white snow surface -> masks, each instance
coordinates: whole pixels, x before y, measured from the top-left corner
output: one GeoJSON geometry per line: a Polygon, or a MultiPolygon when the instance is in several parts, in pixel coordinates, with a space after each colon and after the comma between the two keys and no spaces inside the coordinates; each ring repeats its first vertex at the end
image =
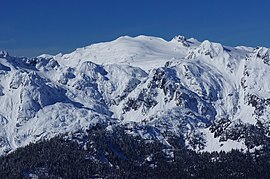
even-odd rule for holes
{"type": "Polygon", "coordinates": [[[228,47],[221,44],[208,41],[199,42],[195,39],[186,39],[182,36],[178,36],[169,41],[157,37],[143,36],[134,37],[124,36],[113,41],[95,44],[86,47],[80,48],[69,54],[47,55],[41,55],[35,58],[13,57],[6,52],[0,52],[0,155],[41,139],[54,137],[59,134],[70,133],[86,129],[97,123],[139,125],[143,131],[137,132],[144,137],[155,137],[165,143],[169,133],[176,135],[183,135],[187,146],[192,146],[192,142],[199,134],[203,139],[204,148],[192,147],[199,150],[213,151],[228,150],[235,148],[245,149],[242,140],[233,141],[229,140],[222,142],[209,131],[212,123],[221,119],[228,119],[232,124],[240,122],[246,124],[256,124],[259,120],[265,124],[269,123],[270,109],[268,105],[260,111],[256,110],[256,105],[252,105],[249,100],[252,95],[261,100],[264,105],[269,98],[270,86],[269,76],[270,72],[269,49],[262,47],[258,48],[244,47],[228,47]]]}

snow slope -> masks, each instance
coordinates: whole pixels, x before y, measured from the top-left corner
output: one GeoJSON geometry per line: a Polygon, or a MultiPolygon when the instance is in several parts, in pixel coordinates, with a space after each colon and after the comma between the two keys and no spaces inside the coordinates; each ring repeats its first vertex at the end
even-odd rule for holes
{"type": "Polygon", "coordinates": [[[0,154],[4,154],[17,148],[42,139],[54,137],[59,134],[70,133],[87,130],[91,126],[98,123],[106,126],[125,125],[129,132],[151,139],[157,139],[169,145],[168,138],[175,135],[184,139],[186,146],[195,150],[220,151],[235,148],[247,150],[266,143],[260,139],[268,138],[269,127],[270,103],[269,93],[270,89],[270,83],[269,79],[270,69],[269,49],[262,47],[255,48],[245,47],[228,47],[221,44],[208,41],[199,42],[195,39],[187,39],[180,35],[169,41],[156,37],[142,36],[134,37],[123,36],[111,42],[100,43],[80,48],[69,54],[47,55],[42,55],[35,58],[13,57],[6,52],[0,52],[0,154]]]}

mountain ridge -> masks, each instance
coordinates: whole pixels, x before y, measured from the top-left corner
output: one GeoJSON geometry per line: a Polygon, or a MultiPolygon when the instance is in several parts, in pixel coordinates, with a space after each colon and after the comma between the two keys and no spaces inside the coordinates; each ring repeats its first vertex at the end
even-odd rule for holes
{"type": "Polygon", "coordinates": [[[140,135],[144,138],[161,141],[166,144],[168,135],[174,135],[183,138],[187,147],[197,151],[215,151],[236,149],[251,150],[268,144],[270,101],[268,96],[270,88],[267,78],[269,71],[269,49],[264,47],[230,47],[206,40],[201,43],[195,39],[187,39],[182,36],[177,36],[170,41],[155,37],[147,36],[130,37],[124,36],[113,41],[100,43],[77,49],[69,54],[43,55],[34,58],[20,57],[13,57],[4,51],[0,52],[0,112],[1,125],[0,130],[0,150],[2,155],[30,143],[62,134],[75,132],[79,130],[85,131],[94,125],[103,124],[107,126],[108,130],[115,125],[121,125],[128,126],[128,132],[134,135],[140,135]],[[259,143],[257,138],[266,138],[259,143]]]}

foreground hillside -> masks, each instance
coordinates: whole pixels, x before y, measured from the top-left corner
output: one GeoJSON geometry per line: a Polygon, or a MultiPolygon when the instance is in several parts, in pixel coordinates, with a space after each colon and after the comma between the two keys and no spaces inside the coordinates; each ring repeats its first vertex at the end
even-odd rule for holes
{"type": "Polygon", "coordinates": [[[200,42],[195,39],[186,39],[180,35],[168,42],[158,37],[139,36],[134,38],[125,36],[110,42],[95,44],[76,50],[70,54],[44,55],[34,58],[14,57],[5,52],[0,52],[0,155],[6,154],[20,147],[63,134],[70,136],[78,132],[85,136],[93,126],[100,125],[104,126],[109,131],[114,130],[115,126],[122,126],[127,134],[147,140],[157,141],[169,148],[173,148],[170,138],[175,136],[183,147],[197,151],[228,151],[235,149],[246,151],[253,151],[269,146],[270,84],[269,78],[270,72],[270,66],[269,49],[262,47],[255,48],[245,47],[229,47],[209,41],[200,42]]]}
{"type": "Polygon", "coordinates": [[[0,157],[0,174],[1,178],[72,178],[162,178],[269,178],[270,156],[269,150],[263,150],[252,153],[245,153],[235,150],[227,153],[223,152],[214,152],[210,153],[206,152],[200,153],[185,149],[179,146],[177,138],[171,138],[169,140],[174,148],[170,149],[158,142],[150,142],[137,136],[136,140],[133,136],[126,134],[124,129],[118,127],[114,132],[109,132],[102,128],[95,128],[88,132],[88,136],[83,138],[78,134],[73,135],[72,140],[68,140],[61,137],[54,138],[49,140],[36,143],[19,149],[5,157],[0,157]]]}

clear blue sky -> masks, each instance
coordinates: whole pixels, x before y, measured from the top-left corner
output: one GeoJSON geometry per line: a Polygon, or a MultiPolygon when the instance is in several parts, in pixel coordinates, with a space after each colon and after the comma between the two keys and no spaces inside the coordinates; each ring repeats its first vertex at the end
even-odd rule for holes
{"type": "Polygon", "coordinates": [[[59,52],[68,53],[76,48],[103,41],[109,41],[123,35],[135,36],[140,34],[158,36],[168,40],[179,34],[188,37],[194,37],[200,40],[208,39],[212,41],[217,41],[230,46],[242,45],[253,46],[265,46],[270,47],[270,0],[197,0],[135,0],[131,1],[127,0],[40,0],[0,0],[0,49],[9,51],[13,55],[18,55],[33,56],[45,53],[55,54],[59,52]]]}

